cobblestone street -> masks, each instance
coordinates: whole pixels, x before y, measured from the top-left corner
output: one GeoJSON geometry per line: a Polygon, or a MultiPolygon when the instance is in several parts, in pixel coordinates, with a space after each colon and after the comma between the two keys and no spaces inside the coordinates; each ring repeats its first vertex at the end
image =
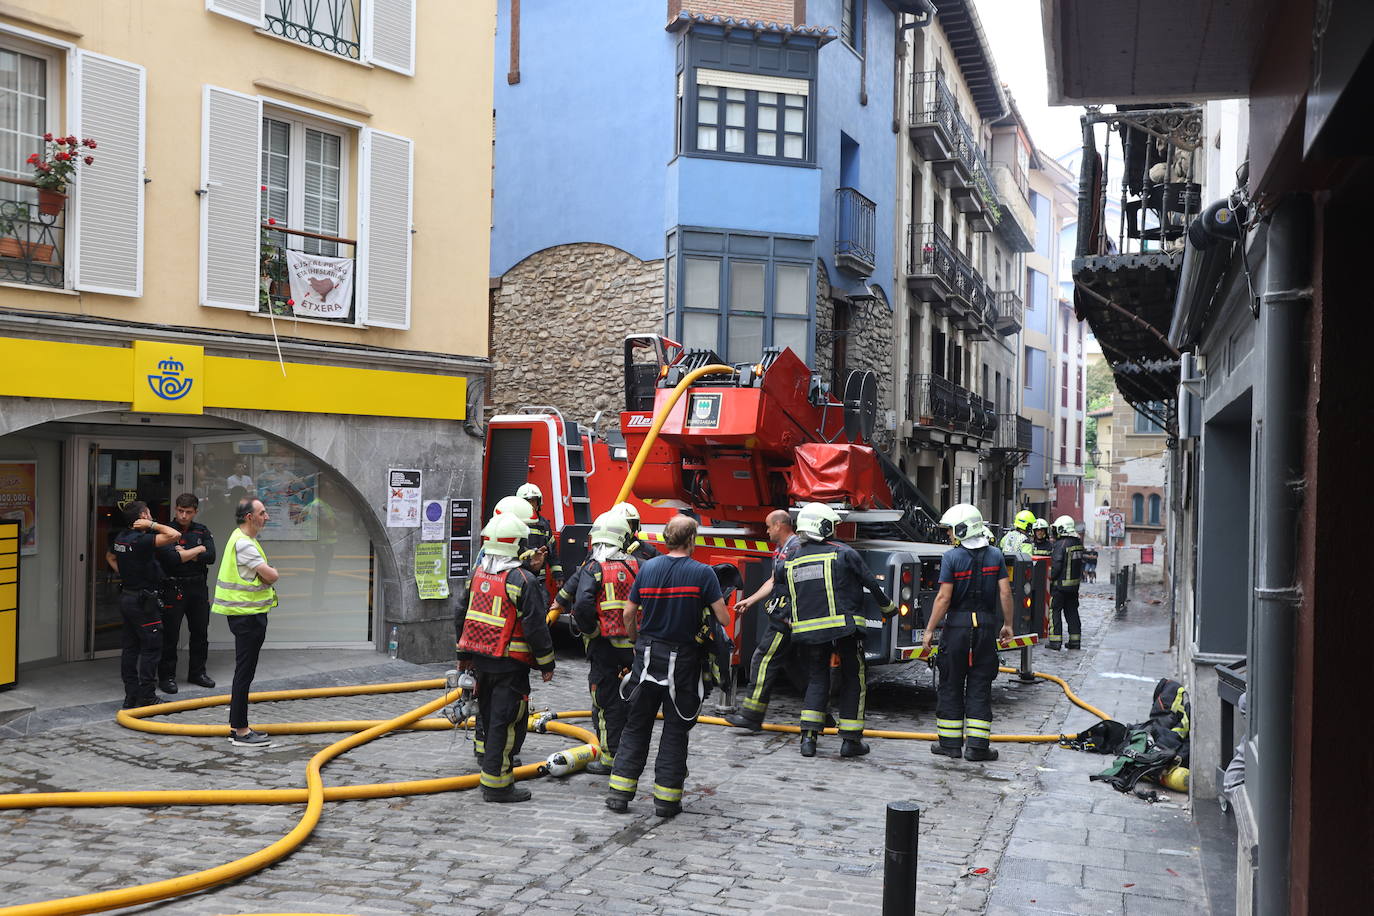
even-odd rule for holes
{"type": "MultiPolygon", "coordinates": [[[[302,911],[366,914],[589,913],[687,912],[872,913],[881,909],[884,805],[905,798],[921,804],[919,912],[1206,913],[1196,836],[1180,798],[1151,806],[1086,779],[1109,761],[1044,745],[1001,744],[999,761],[982,765],[933,757],[924,741],[875,740],[868,758],[841,761],[836,738],[823,739],[816,759],[801,758],[795,738],[701,725],[694,732],[684,814],[670,822],[657,819],[643,794],[624,817],[603,808],[604,779],[585,775],[532,781],[533,803],[504,807],[486,805],[472,792],[327,804],[321,823],[302,849],[263,872],[195,896],[136,910],[184,914],[302,911]]],[[[51,809],[0,813],[6,860],[0,867],[0,903],[15,904],[142,883],[201,870],[257,851],[292,829],[302,807],[277,806],[51,809]]],[[[0,727],[0,792],[101,789],[298,787],[309,755],[337,739],[331,736],[279,736],[274,748],[259,753],[229,747],[223,738],[170,738],[127,731],[113,722],[114,703],[91,707],[85,721],[37,713],[0,727]]],[[[1146,718],[1154,679],[1168,673],[1166,610],[1137,603],[1125,619],[1112,618],[1106,584],[1085,587],[1083,653],[1036,652],[1035,669],[1065,677],[1082,698],[1127,723],[1146,718]]],[[[427,778],[474,770],[467,734],[422,731],[392,735],[346,754],[323,770],[327,786],[427,778]]],[[[1027,685],[1003,675],[994,689],[995,734],[1075,732],[1093,721],[1047,681],[1027,685]]],[[[934,696],[925,667],[876,676],[869,694],[870,728],[933,731],[934,696]]],[[[391,717],[434,697],[429,693],[265,704],[254,708],[254,722],[391,717]]],[[[438,677],[444,668],[384,660],[372,667],[254,685],[261,689],[438,677]]],[[[586,708],[585,665],[570,646],[562,652],[555,682],[534,687],[533,708],[586,708]]],[[[530,735],[523,756],[528,763],[568,744],[562,737],[530,735]]],[[[786,692],[775,700],[770,721],[794,723],[798,701],[786,692]]],[[[221,723],[223,708],[176,715],[176,721],[221,723]]]]}

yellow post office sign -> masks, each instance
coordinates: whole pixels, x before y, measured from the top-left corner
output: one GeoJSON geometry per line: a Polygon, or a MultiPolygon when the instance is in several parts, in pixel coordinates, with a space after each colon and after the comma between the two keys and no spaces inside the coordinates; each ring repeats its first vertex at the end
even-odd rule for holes
{"type": "Polygon", "coordinates": [[[203,414],[205,384],[204,365],[204,350],[200,346],[173,344],[136,340],[133,344],[133,387],[132,410],[136,412],[186,414],[203,414]]]}

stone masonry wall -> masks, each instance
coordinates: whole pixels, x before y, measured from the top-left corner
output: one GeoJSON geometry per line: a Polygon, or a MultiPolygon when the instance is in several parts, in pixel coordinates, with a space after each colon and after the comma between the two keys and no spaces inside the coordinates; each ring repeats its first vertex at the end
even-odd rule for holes
{"type": "MultiPolygon", "coordinates": [[[[851,370],[872,370],[877,376],[879,385],[878,420],[873,443],[890,453],[895,445],[894,432],[885,429],[888,411],[894,408],[893,342],[895,331],[893,311],[884,299],[863,307],[868,320],[852,313],[846,353],[846,366],[851,370]]],[[[818,261],[816,291],[816,348],[815,367],[824,381],[830,378],[833,362],[832,355],[833,339],[829,333],[833,327],[834,309],[831,284],[824,264],[818,261]]],[[[832,392],[839,399],[843,399],[843,389],[832,392]]]]}
{"type": "Polygon", "coordinates": [[[491,339],[492,373],[490,399],[500,413],[528,404],[551,405],[559,408],[568,419],[589,422],[598,410],[618,411],[623,403],[623,339],[630,334],[662,332],[664,272],[662,260],[644,262],[619,249],[599,244],[580,243],[548,248],[523,260],[504,275],[492,295],[491,339]]]}

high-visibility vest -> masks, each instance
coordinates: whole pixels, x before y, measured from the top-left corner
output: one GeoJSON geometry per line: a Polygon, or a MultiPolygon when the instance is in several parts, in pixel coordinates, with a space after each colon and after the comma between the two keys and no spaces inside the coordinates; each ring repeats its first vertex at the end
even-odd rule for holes
{"type": "Polygon", "coordinates": [[[600,572],[603,588],[597,604],[598,622],[601,636],[609,638],[616,645],[631,646],[624,622],[623,612],[640,565],[632,557],[624,560],[608,560],[600,564],[600,572]]]}
{"type": "Polygon", "coordinates": [[[508,657],[531,667],[536,664],[518,615],[518,603],[522,590],[520,585],[508,580],[510,569],[497,573],[492,573],[480,568],[473,575],[469,604],[465,617],[462,633],[457,647],[459,651],[470,652],[492,658],[508,657]]]}
{"type": "Polygon", "coordinates": [[[265,613],[277,604],[277,596],[273,586],[264,582],[255,574],[248,580],[240,575],[237,560],[237,544],[242,539],[248,539],[265,559],[265,555],[258,541],[244,533],[241,528],[236,528],[229,539],[220,563],[211,610],[216,613],[233,616],[265,613]]]}
{"type": "Polygon", "coordinates": [[[1005,533],[998,545],[999,549],[1005,554],[1029,553],[1023,549],[1024,544],[1028,542],[1028,536],[1023,532],[1015,529],[1005,533]]]}

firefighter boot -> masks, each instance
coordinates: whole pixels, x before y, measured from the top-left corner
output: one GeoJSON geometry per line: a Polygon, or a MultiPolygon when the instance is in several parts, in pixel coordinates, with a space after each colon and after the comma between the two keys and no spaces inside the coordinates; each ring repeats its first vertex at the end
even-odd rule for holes
{"type": "Polygon", "coordinates": [[[803,730],[801,734],[800,752],[803,757],[811,758],[816,755],[817,747],[817,731],[803,730]]]}
{"type": "Polygon", "coordinates": [[[746,729],[752,732],[757,733],[762,731],[762,721],[754,719],[742,713],[732,713],[724,717],[727,722],[734,727],[746,729]]]}
{"type": "Polygon", "coordinates": [[[609,776],[613,769],[613,761],[609,762],[601,758],[597,758],[586,764],[583,769],[586,773],[597,776],[609,776]]]}
{"type": "Polygon", "coordinates": [[[931,746],[931,753],[937,755],[941,755],[957,759],[961,758],[963,754],[962,748],[958,746],[948,746],[937,743],[931,746]]]}
{"type": "Polygon", "coordinates": [[[860,740],[845,738],[842,743],[840,752],[840,756],[846,758],[859,757],[867,754],[871,751],[868,744],[860,740]]]}
{"type": "Polygon", "coordinates": [[[513,785],[500,788],[482,786],[482,797],[485,802],[502,803],[516,803],[528,801],[532,796],[530,790],[518,785],[513,785]]]}
{"type": "Polygon", "coordinates": [[[608,794],[605,801],[606,807],[613,812],[618,813],[628,813],[629,805],[634,796],[633,793],[624,792],[612,789],[608,794]]]}
{"type": "Polygon", "coordinates": [[[969,747],[965,752],[964,757],[968,760],[977,762],[982,761],[994,761],[998,759],[999,753],[997,750],[989,748],[969,747]]]}

